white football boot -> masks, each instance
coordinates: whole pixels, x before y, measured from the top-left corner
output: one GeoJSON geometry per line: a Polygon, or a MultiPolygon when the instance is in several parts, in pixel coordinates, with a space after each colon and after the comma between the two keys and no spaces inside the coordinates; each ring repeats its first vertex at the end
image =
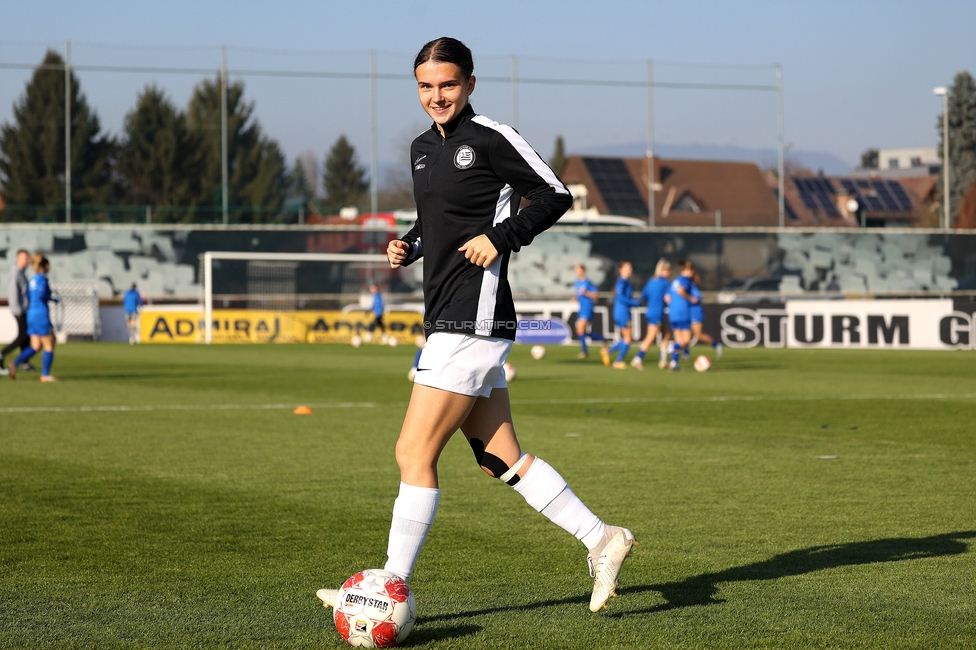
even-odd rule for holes
{"type": "Polygon", "coordinates": [[[324,607],[331,608],[335,608],[336,601],[339,591],[338,589],[319,589],[316,593],[316,595],[323,604],[324,607]]]}
{"type": "Polygon", "coordinates": [[[623,562],[631,553],[637,542],[631,531],[625,528],[608,526],[601,545],[589,552],[587,559],[590,570],[590,575],[595,579],[589,607],[592,612],[597,612],[606,607],[608,599],[616,596],[617,581],[623,562]]]}
{"type": "Polygon", "coordinates": [[[722,343],[718,343],[715,347],[716,355],[717,360],[719,360],[723,357],[724,347],[722,343]]]}

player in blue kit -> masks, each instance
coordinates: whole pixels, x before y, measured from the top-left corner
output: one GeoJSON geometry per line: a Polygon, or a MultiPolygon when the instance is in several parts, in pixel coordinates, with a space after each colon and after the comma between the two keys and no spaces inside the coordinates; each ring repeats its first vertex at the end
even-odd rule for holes
{"type": "Polygon", "coordinates": [[[630,280],[633,270],[632,264],[628,261],[621,261],[618,266],[619,274],[615,284],[614,293],[614,304],[613,319],[619,330],[621,338],[616,344],[609,349],[609,355],[618,354],[613,364],[614,369],[626,369],[625,359],[632,341],[631,318],[631,308],[641,305],[640,301],[632,297],[633,289],[630,280]]]}
{"type": "Polygon", "coordinates": [[[701,301],[692,295],[693,287],[694,266],[690,261],[678,260],[677,265],[680,270],[680,274],[671,284],[669,292],[669,316],[674,342],[672,358],[668,368],[672,371],[678,371],[681,352],[689,345],[692,338],[691,323],[691,305],[701,301]]]}
{"type": "Polygon", "coordinates": [[[667,259],[661,258],[656,265],[654,277],[647,281],[641,295],[642,299],[647,305],[646,319],[647,323],[647,330],[646,335],[640,346],[640,350],[630,364],[639,370],[643,370],[643,358],[660,333],[661,339],[659,346],[659,367],[663,369],[667,364],[667,347],[670,337],[670,331],[665,325],[665,310],[670,284],[671,264],[667,259]]]}
{"type": "MultiPolygon", "coordinates": [[[[693,276],[693,282],[691,295],[697,300],[697,303],[691,305],[690,311],[691,321],[691,328],[693,337],[699,341],[709,344],[715,350],[717,359],[721,359],[723,352],[723,345],[712,337],[703,331],[704,311],[700,289],[701,279],[696,270],[693,276]]],[[[686,347],[685,352],[686,358],[688,353],[686,347]]]]}
{"type": "Polygon", "coordinates": [[[574,289],[574,298],[579,304],[575,328],[581,346],[580,359],[585,359],[588,355],[587,336],[593,341],[602,343],[601,356],[604,360],[605,365],[609,365],[609,356],[605,339],[598,333],[591,331],[594,305],[594,301],[598,296],[598,289],[594,283],[587,278],[585,266],[578,264],[574,268],[577,278],[574,289]]]}
{"type": "Polygon", "coordinates": [[[139,338],[138,329],[138,314],[140,307],[144,305],[144,301],[134,282],[130,289],[123,295],[123,309],[127,324],[129,336],[129,344],[133,345],[137,343],[139,338]]]}
{"type": "Polygon", "coordinates": [[[27,333],[30,337],[31,346],[23,349],[10,369],[10,379],[15,379],[17,367],[26,362],[43,346],[43,357],[41,381],[46,383],[56,381],[50,372],[53,361],[55,341],[49,313],[48,302],[58,302],[53,298],[47,276],[50,266],[49,261],[40,253],[35,253],[30,260],[35,273],[28,283],[27,333]]]}
{"type": "Polygon", "coordinates": [[[379,328],[382,333],[381,342],[385,344],[389,341],[386,331],[385,325],[383,321],[383,316],[385,309],[383,298],[378,286],[375,284],[370,284],[369,289],[372,296],[372,306],[373,320],[368,327],[366,338],[367,342],[371,341],[375,330],[379,328]]]}

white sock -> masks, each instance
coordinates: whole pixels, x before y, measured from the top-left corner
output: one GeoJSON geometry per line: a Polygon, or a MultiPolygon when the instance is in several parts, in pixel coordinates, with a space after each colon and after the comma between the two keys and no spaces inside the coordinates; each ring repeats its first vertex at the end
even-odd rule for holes
{"type": "Polygon", "coordinates": [[[513,488],[525,498],[527,503],[563,529],[572,534],[590,550],[596,547],[602,539],[606,528],[605,524],[589,510],[573,492],[557,471],[536,456],[525,475],[513,488]]]}
{"type": "Polygon", "coordinates": [[[388,545],[388,558],[384,569],[392,572],[407,580],[413,572],[416,563],[436,514],[439,500],[439,489],[412,486],[401,482],[399,493],[394,505],[388,545]]]}

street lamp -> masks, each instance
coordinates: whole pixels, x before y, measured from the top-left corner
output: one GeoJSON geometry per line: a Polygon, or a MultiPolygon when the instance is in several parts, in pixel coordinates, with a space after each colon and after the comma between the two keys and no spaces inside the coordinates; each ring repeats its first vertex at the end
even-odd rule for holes
{"type": "Polygon", "coordinates": [[[949,142],[948,89],[945,87],[938,87],[933,90],[934,95],[943,97],[943,162],[944,199],[944,226],[947,230],[951,226],[950,217],[950,196],[949,183],[950,179],[949,148],[949,142]]]}

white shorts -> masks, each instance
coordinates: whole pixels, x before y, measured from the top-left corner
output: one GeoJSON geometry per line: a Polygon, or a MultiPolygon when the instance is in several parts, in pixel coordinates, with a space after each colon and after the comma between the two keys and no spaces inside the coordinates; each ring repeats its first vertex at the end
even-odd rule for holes
{"type": "Polygon", "coordinates": [[[418,364],[415,383],[447,391],[471,396],[488,397],[493,389],[507,389],[503,365],[510,352],[513,342],[507,339],[468,335],[459,333],[439,332],[431,335],[427,340],[418,364]]]}

